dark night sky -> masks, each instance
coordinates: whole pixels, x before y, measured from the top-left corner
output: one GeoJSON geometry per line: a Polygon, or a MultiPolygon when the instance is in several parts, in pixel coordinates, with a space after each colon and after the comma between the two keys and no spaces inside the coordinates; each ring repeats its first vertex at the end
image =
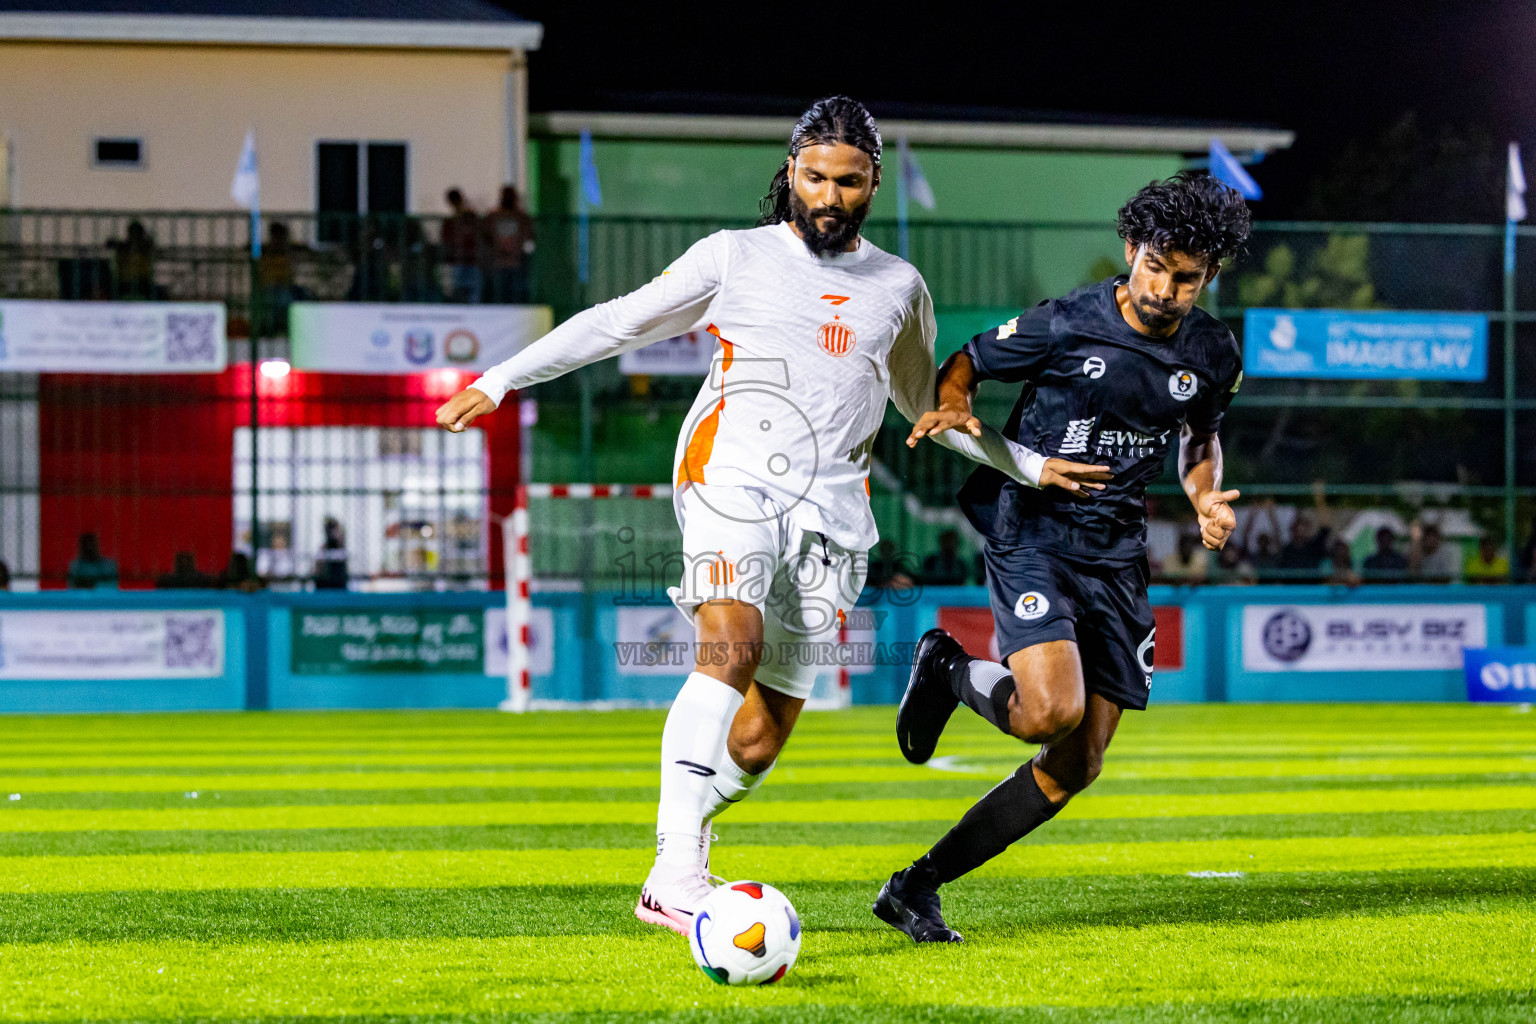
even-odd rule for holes
{"type": "Polygon", "coordinates": [[[1097,3],[925,4],[904,15],[881,3],[611,4],[508,0],[502,5],[545,24],[545,47],[530,60],[534,109],[622,109],[793,114],[818,95],[841,90],[864,100],[877,116],[1009,118],[1051,113],[1099,119],[1134,118],[1236,122],[1287,127],[1299,134],[1293,151],[1273,156],[1257,173],[1269,192],[1264,216],[1286,216],[1304,187],[1306,176],[1352,138],[1368,138],[1411,109],[1428,125],[1484,126],[1500,138],[1521,138],[1532,154],[1536,145],[1536,5],[1503,0],[1403,0],[1397,3],[1149,3],[1136,7],[1097,3]]]}

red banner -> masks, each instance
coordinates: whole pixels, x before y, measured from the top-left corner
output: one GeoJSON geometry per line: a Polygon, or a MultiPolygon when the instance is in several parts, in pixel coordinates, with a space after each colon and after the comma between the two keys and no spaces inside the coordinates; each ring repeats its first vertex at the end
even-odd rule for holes
{"type": "MultiPolygon", "coordinates": [[[[991,608],[942,606],[938,613],[938,625],[952,634],[972,656],[1000,661],[994,635],[994,623],[991,608]]],[[[1156,641],[1154,647],[1154,669],[1177,672],[1184,667],[1183,619],[1181,606],[1153,606],[1156,628],[1156,641]]]]}

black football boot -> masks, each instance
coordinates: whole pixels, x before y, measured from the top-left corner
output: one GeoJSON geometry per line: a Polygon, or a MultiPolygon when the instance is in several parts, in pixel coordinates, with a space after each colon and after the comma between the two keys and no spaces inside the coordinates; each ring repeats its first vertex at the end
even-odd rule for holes
{"type": "Polygon", "coordinates": [[[932,756],[944,728],[958,703],[953,677],[963,664],[972,660],[957,641],[943,629],[935,628],[924,632],[917,645],[908,685],[899,705],[896,723],[898,743],[905,758],[916,765],[926,763],[932,756]]]}
{"type": "Polygon", "coordinates": [[[917,943],[941,942],[958,943],[963,941],[961,934],[948,927],[942,918],[939,897],[936,887],[923,877],[921,869],[915,866],[893,874],[882,888],[872,908],[874,914],[892,927],[906,934],[917,943]]]}

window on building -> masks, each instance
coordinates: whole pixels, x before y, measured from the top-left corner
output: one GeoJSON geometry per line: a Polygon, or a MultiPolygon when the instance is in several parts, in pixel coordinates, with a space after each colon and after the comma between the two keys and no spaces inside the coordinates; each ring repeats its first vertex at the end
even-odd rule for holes
{"type": "Polygon", "coordinates": [[[97,166],[107,168],[142,168],[144,164],[144,145],[142,139],[134,138],[95,138],[93,163],[97,166]]]}
{"type": "Polygon", "coordinates": [[[391,142],[324,141],[317,144],[316,191],[320,241],[332,243],[344,243],[352,240],[357,214],[405,214],[408,208],[408,147],[407,143],[391,142]]]}

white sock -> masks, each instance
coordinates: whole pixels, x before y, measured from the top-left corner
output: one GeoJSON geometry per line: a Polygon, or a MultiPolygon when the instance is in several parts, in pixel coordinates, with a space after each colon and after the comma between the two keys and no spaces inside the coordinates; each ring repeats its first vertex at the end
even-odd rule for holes
{"type": "Polygon", "coordinates": [[[714,796],[710,784],[723,751],[730,725],[744,698],[728,684],[696,671],[689,675],[668,713],[662,736],[660,797],[657,820],[657,861],[681,868],[698,864],[701,829],[706,801],[714,796]]]}
{"type": "Polygon", "coordinates": [[[728,808],[744,799],[759,786],[762,781],[772,770],[776,761],[758,774],[747,773],[733,761],[728,750],[724,750],[716,765],[716,774],[709,780],[710,784],[705,800],[704,817],[708,822],[728,808]]]}

